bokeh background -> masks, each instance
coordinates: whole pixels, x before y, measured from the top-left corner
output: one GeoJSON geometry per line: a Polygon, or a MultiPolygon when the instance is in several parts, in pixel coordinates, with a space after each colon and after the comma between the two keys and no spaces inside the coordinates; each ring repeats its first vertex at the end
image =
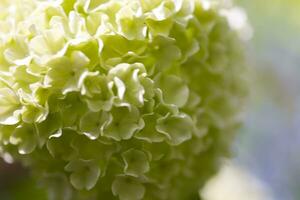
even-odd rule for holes
{"type": "Polygon", "coordinates": [[[270,188],[274,200],[300,200],[300,80],[300,0],[237,0],[236,2],[246,10],[249,20],[252,25],[254,32],[252,40],[249,44],[249,54],[250,64],[252,68],[251,91],[251,96],[246,114],[246,121],[245,126],[238,138],[236,145],[236,152],[237,156],[236,161],[265,183],[270,188]]]}
{"type": "MultiPolygon", "coordinates": [[[[263,197],[256,197],[256,199],[293,200],[300,200],[300,78],[300,0],[236,0],[236,4],[240,6],[246,11],[253,30],[252,40],[248,44],[248,54],[249,66],[251,75],[250,79],[251,93],[245,115],[245,125],[238,136],[235,146],[235,158],[233,161],[234,165],[230,170],[231,176],[239,176],[240,170],[256,179],[259,182],[254,187],[250,179],[245,178],[239,182],[248,181],[248,185],[238,184],[242,187],[249,187],[248,190],[240,189],[246,192],[239,198],[242,200],[248,199],[247,196],[249,191],[261,193],[263,197]],[[235,169],[236,166],[241,169],[235,169]]],[[[229,173],[226,165],[223,175],[229,173]]]]}
{"type": "MultiPolygon", "coordinates": [[[[223,170],[213,179],[201,193],[206,200],[300,200],[300,194],[300,19],[300,0],[235,0],[236,4],[244,9],[248,16],[253,32],[252,38],[247,47],[247,55],[249,69],[250,97],[245,112],[245,124],[236,139],[234,147],[234,159],[224,162],[223,170]]],[[[30,178],[27,171],[17,165],[12,166],[0,161],[0,200],[9,200],[33,199],[41,200],[46,199],[44,191],[38,188],[30,178]]]]}

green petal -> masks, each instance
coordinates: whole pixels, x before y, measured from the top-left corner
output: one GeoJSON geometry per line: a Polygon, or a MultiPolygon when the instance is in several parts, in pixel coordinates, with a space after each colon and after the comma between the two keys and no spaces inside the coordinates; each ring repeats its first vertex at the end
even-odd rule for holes
{"type": "Polygon", "coordinates": [[[18,145],[18,149],[20,154],[28,154],[32,152],[33,152],[37,145],[37,131],[34,125],[27,124],[23,124],[18,127],[15,130],[10,138],[10,143],[15,144],[13,145],[18,145]]]}
{"type": "Polygon", "coordinates": [[[145,187],[140,183],[136,180],[132,178],[124,176],[119,176],[117,177],[116,177],[112,185],[112,191],[114,195],[119,197],[120,200],[140,200],[144,197],[145,191],[145,187]]]}
{"type": "Polygon", "coordinates": [[[85,100],[89,108],[92,112],[97,112],[101,110],[108,111],[110,110],[113,104],[113,98],[103,100],[104,97],[100,95],[96,95],[92,98],[86,98],[85,100]]]}
{"type": "Polygon", "coordinates": [[[66,160],[68,161],[73,159],[77,152],[73,151],[75,150],[71,148],[71,143],[74,137],[77,133],[71,130],[63,129],[65,130],[60,130],[50,136],[49,135],[49,140],[47,142],[47,148],[49,152],[54,158],[59,159],[66,160]]]}
{"type": "Polygon", "coordinates": [[[0,143],[4,143],[2,144],[7,145],[10,143],[10,138],[14,132],[16,128],[16,126],[2,125],[0,127],[0,141],[1,141],[0,143]]]}
{"type": "Polygon", "coordinates": [[[161,4],[162,0],[140,0],[141,5],[144,12],[147,12],[153,9],[161,4]]]}
{"type": "Polygon", "coordinates": [[[156,89],[155,92],[156,95],[155,98],[157,105],[155,108],[155,112],[160,115],[163,116],[170,114],[178,114],[179,112],[179,110],[177,106],[173,104],[169,104],[165,102],[163,98],[163,94],[161,90],[160,89],[156,89]]]}
{"type": "Polygon", "coordinates": [[[85,103],[82,101],[80,96],[76,93],[68,93],[68,95],[63,98],[59,105],[58,111],[60,111],[62,115],[62,120],[64,128],[65,127],[73,128],[78,126],[79,120],[86,112],[87,110],[85,103]]]}
{"type": "Polygon", "coordinates": [[[71,56],[71,60],[74,68],[82,68],[87,66],[90,62],[90,60],[83,52],[79,51],[75,51],[73,52],[72,52],[71,56]]]}
{"type": "Polygon", "coordinates": [[[172,19],[166,19],[159,21],[155,20],[150,18],[151,19],[146,19],[147,26],[149,27],[149,30],[153,36],[163,36],[168,37],[169,33],[170,32],[174,22],[173,23],[172,19]]]}
{"type": "Polygon", "coordinates": [[[155,37],[152,43],[150,43],[152,50],[150,55],[148,56],[153,56],[155,59],[154,64],[157,72],[163,71],[167,69],[173,65],[178,63],[182,57],[182,53],[180,49],[175,45],[176,40],[168,37],[158,36],[159,37],[155,37]]]}
{"type": "Polygon", "coordinates": [[[38,55],[49,55],[57,53],[57,52],[63,48],[65,42],[64,38],[63,33],[61,33],[59,29],[55,29],[51,30],[48,30],[43,33],[43,35],[39,35],[30,40],[29,46],[32,51],[38,55]]]}
{"type": "Polygon", "coordinates": [[[105,3],[109,1],[110,0],[90,0],[89,7],[90,9],[94,9],[98,7],[99,6],[100,6],[105,3]]]}
{"type": "Polygon", "coordinates": [[[44,121],[40,123],[37,123],[36,126],[38,131],[39,139],[39,145],[42,146],[43,146],[50,136],[58,132],[58,130],[62,128],[62,124],[61,115],[58,113],[51,113],[46,117],[48,118],[44,121]]]}
{"type": "Polygon", "coordinates": [[[113,97],[113,93],[112,89],[113,83],[109,83],[106,77],[102,75],[96,74],[95,75],[91,75],[87,77],[84,81],[82,85],[81,92],[81,94],[86,96],[84,99],[86,102],[90,110],[94,112],[97,112],[101,110],[109,111],[111,108],[113,104],[114,99],[113,97]]]}
{"type": "Polygon", "coordinates": [[[16,67],[12,67],[10,68],[12,72],[14,80],[19,84],[19,87],[25,88],[29,87],[29,84],[31,84],[40,80],[40,78],[33,74],[29,72],[29,71],[27,66],[18,66],[16,67]]]}
{"type": "Polygon", "coordinates": [[[47,73],[46,80],[46,84],[50,84],[51,86],[59,88],[63,87],[70,78],[71,77],[73,76],[72,63],[69,58],[65,57],[58,57],[60,58],[55,58],[51,60],[47,63],[47,65],[49,68],[49,72],[47,73]]]}
{"type": "Polygon", "coordinates": [[[143,116],[143,118],[145,125],[143,129],[135,134],[135,137],[139,139],[144,140],[151,143],[154,142],[161,142],[165,139],[165,135],[157,131],[156,130],[157,118],[158,120],[159,115],[153,114],[150,114],[143,116]]]}
{"type": "Polygon", "coordinates": [[[74,160],[70,162],[65,166],[65,170],[72,173],[70,177],[71,184],[77,189],[80,190],[84,189],[89,190],[91,190],[96,184],[100,175],[100,169],[96,161],[90,160],[74,160]]]}
{"type": "Polygon", "coordinates": [[[75,51],[71,53],[71,57],[70,58],[66,57],[59,57],[51,60],[46,64],[48,65],[50,69],[46,77],[46,84],[48,84],[54,87],[55,88],[62,89],[64,95],[65,94],[66,94],[73,91],[79,91],[80,89],[80,85],[83,81],[88,75],[89,74],[86,68],[90,61],[88,57],[83,53],[79,51],[75,51]]]}
{"type": "Polygon", "coordinates": [[[118,26],[119,30],[118,31],[125,37],[129,40],[137,39],[138,40],[144,39],[146,35],[147,31],[143,18],[138,16],[138,14],[133,11],[130,7],[124,6],[116,15],[116,19],[118,26]]]}
{"type": "Polygon", "coordinates": [[[73,11],[74,5],[77,0],[63,0],[61,4],[62,7],[67,14],[68,14],[72,9],[73,11]]]}
{"type": "MultiPolygon", "coordinates": [[[[182,53],[182,58],[181,63],[188,61],[186,60],[191,57],[197,53],[199,53],[200,47],[200,42],[194,37],[198,37],[199,31],[196,27],[197,27],[197,22],[193,21],[192,21],[186,26],[188,27],[184,27],[180,25],[175,25],[170,34],[176,39],[176,44],[180,49],[182,53]]],[[[203,41],[203,45],[201,42],[201,48],[205,48],[205,45],[203,41]]]]}
{"type": "Polygon", "coordinates": [[[158,87],[162,90],[164,99],[167,102],[165,103],[173,104],[179,107],[182,107],[187,103],[189,95],[189,89],[188,87],[182,79],[177,76],[171,75],[162,75],[158,81],[157,84],[158,87]]]}
{"type": "Polygon", "coordinates": [[[31,59],[28,54],[28,48],[26,38],[21,36],[16,36],[10,43],[8,48],[3,52],[3,54],[5,58],[9,63],[17,65],[29,64],[29,63],[31,59]]]}
{"type": "Polygon", "coordinates": [[[184,27],[186,26],[189,21],[193,18],[193,13],[195,9],[195,2],[193,1],[187,0],[183,0],[182,3],[182,4],[178,13],[176,13],[175,20],[176,22],[184,27]]]}
{"type": "Polygon", "coordinates": [[[99,168],[101,169],[101,176],[105,176],[108,167],[110,163],[111,158],[112,158],[115,152],[116,154],[119,150],[119,148],[117,144],[107,144],[99,140],[91,140],[87,137],[82,135],[77,135],[74,139],[71,144],[71,147],[78,153],[77,157],[81,159],[88,160],[97,160],[99,168]]]}
{"type": "Polygon", "coordinates": [[[133,138],[132,137],[136,131],[142,129],[144,124],[143,124],[141,119],[140,118],[138,109],[134,107],[114,107],[111,111],[112,116],[112,120],[103,130],[102,136],[103,135],[118,141],[123,140],[127,140],[131,138],[133,138]]]}
{"type": "MultiPolygon", "coordinates": [[[[108,78],[113,80],[115,85],[117,89],[119,99],[122,101],[128,102],[138,107],[140,107],[144,104],[144,100],[145,90],[143,83],[147,86],[149,87],[150,86],[146,84],[151,84],[151,82],[146,82],[147,75],[146,72],[144,65],[140,63],[136,63],[132,64],[123,63],[116,66],[109,71],[108,78]]],[[[152,94],[147,94],[147,96],[154,95],[152,94]]],[[[151,90],[147,90],[147,91],[152,92],[151,90]]]]}
{"type": "Polygon", "coordinates": [[[81,59],[80,63],[81,63],[82,67],[85,67],[91,70],[93,70],[96,65],[99,64],[99,52],[101,51],[101,47],[99,43],[99,40],[101,41],[100,39],[96,40],[97,39],[91,38],[87,40],[76,45],[70,45],[68,48],[67,52],[68,56],[70,53],[74,64],[75,63],[77,63],[77,59],[81,59]],[[74,58],[73,59],[72,57],[76,57],[74,58]]]}
{"type": "Polygon", "coordinates": [[[185,106],[185,108],[189,109],[190,110],[196,109],[200,102],[201,102],[201,98],[196,92],[190,91],[188,100],[185,106]]]}
{"type": "Polygon", "coordinates": [[[74,11],[71,11],[69,14],[69,25],[70,31],[73,36],[74,39],[70,40],[71,45],[79,45],[83,43],[84,43],[90,39],[90,35],[88,33],[86,29],[86,25],[85,20],[80,14],[74,11]]]}
{"type": "MultiPolygon", "coordinates": [[[[135,40],[131,41],[121,36],[117,35],[111,35],[107,36],[103,36],[102,41],[103,39],[104,46],[100,56],[103,63],[104,64],[108,63],[112,58],[121,58],[125,55],[131,52],[135,55],[142,55],[145,51],[147,48],[147,44],[145,41],[141,40],[135,40]]],[[[106,67],[110,68],[113,66],[111,65],[107,66],[106,67]]],[[[120,62],[113,64],[116,65],[120,63],[120,62]]]]}
{"type": "Polygon", "coordinates": [[[24,106],[22,112],[22,120],[27,123],[35,123],[33,122],[39,123],[45,120],[47,117],[49,111],[47,107],[45,108],[41,106],[37,105],[29,105],[31,104],[24,106]]]}
{"type": "Polygon", "coordinates": [[[92,140],[94,140],[98,138],[101,132],[101,131],[106,125],[108,123],[111,121],[110,116],[108,113],[104,112],[87,112],[80,120],[80,129],[83,133],[85,135],[91,139],[92,140]]]}
{"type": "Polygon", "coordinates": [[[21,110],[21,105],[18,97],[17,94],[10,89],[8,88],[0,88],[0,124],[7,125],[13,125],[18,123],[20,119],[20,117],[19,117],[21,113],[20,108],[21,110]]]}
{"type": "Polygon", "coordinates": [[[92,13],[89,15],[88,16],[86,21],[87,25],[87,29],[88,31],[91,35],[95,35],[96,34],[98,29],[101,28],[101,24],[103,26],[102,24],[105,19],[106,15],[102,13],[98,12],[94,12],[96,13],[92,13]]]}
{"type": "Polygon", "coordinates": [[[167,116],[160,119],[157,122],[156,130],[166,135],[168,139],[168,142],[172,145],[178,145],[188,140],[192,137],[193,125],[193,123],[191,119],[187,115],[181,114],[182,115],[174,116],[167,116]]]}
{"type": "Polygon", "coordinates": [[[134,149],[131,149],[121,154],[125,164],[124,173],[131,176],[138,177],[142,175],[150,170],[150,167],[147,155],[142,151],[134,149]]]}

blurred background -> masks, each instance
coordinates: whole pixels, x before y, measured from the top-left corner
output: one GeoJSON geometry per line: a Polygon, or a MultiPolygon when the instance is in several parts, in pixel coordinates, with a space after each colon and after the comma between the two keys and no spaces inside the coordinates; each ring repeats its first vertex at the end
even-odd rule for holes
{"type": "MultiPolygon", "coordinates": [[[[247,105],[245,116],[245,124],[236,139],[234,147],[234,160],[224,162],[224,166],[220,173],[210,181],[204,189],[200,192],[205,200],[300,200],[300,194],[300,67],[300,0],[237,0],[234,2],[246,12],[253,31],[249,30],[252,34],[252,39],[247,46],[250,74],[251,95],[247,105]]],[[[0,199],[6,200],[10,199],[17,200],[22,199],[26,196],[34,199],[43,200],[45,196],[43,191],[37,188],[25,171],[18,165],[11,167],[0,160],[0,199]],[[13,178],[7,174],[14,174],[13,178]]]]}
{"type": "Polygon", "coordinates": [[[300,80],[300,0],[237,0],[236,2],[246,10],[250,22],[253,28],[254,32],[252,40],[249,44],[249,59],[253,62],[249,64],[254,68],[253,75],[251,82],[251,96],[248,109],[247,109],[245,126],[238,138],[236,144],[236,162],[248,170],[266,184],[271,191],[274,200],[300,200],[300,80]]]}
{"type": "Polygon", "coordinates": [[[237,138],[234,149],[235,155],[234,160],[224,164],[224,167],[220,174],[211,181],[204,190],[203,195],[207,200],[231,200],[235,199],[246,200],[264,200],[268,199],[279,200],[300,200],[300,194],[300,75],[300,0],[235,0],[236,4],[244,9],[248,16],[248,20],[253,30],[252,40],[248,43],[248,56],[251,76],[250,80],[251,92],[245,115],[245,124],[237,138]],[[223,188],[219,185],[222,181],[223,188]],[[233,195],[231,199],[229,194],[233,195]]]}

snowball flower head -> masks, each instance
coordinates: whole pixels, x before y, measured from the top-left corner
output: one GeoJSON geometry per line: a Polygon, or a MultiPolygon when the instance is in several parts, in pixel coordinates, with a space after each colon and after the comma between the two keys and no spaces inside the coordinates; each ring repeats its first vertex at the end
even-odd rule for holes
{"type": "Polygon", "coordinates": [[[221,158],[228,155],[232,137],[239,123],[238,117],[245,93],[243,73],[242,50],[238,36],[230,27],[226,18],[219,14],[220,7],[216,4],[208,5],[208,1],[193,0],[17,0],[1,0],[0,7],[0,144],[1,154],[22,162],[31,168],[34,175],[39,178],[49,191],[49,198],[57,200],[63,199],[148,200],[181,200],[197,198],[198,190],[215,171],[221,158]]]}

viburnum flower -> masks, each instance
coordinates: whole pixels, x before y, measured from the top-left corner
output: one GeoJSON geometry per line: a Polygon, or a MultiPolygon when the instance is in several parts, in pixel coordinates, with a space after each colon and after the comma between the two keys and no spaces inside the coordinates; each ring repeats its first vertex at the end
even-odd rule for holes
{"type": "Polygon", "coordinates": [[[202,0],[38,0],[1,0],[0,7],[0,145],[1,154],[10,155],[16,160],[22,161],[43,184],[49,190],[49,199],[83,199],[158,200],[168,199],[172,200],[197,199],[199,190],[210,176],[217,170],[221,159],[229,155],[232,138],[240,122],[239,116],[246,90],[244,77],[243,48],[237,32],[231,28],[226,17],[221,14],[222,6],[202,0]]]}

